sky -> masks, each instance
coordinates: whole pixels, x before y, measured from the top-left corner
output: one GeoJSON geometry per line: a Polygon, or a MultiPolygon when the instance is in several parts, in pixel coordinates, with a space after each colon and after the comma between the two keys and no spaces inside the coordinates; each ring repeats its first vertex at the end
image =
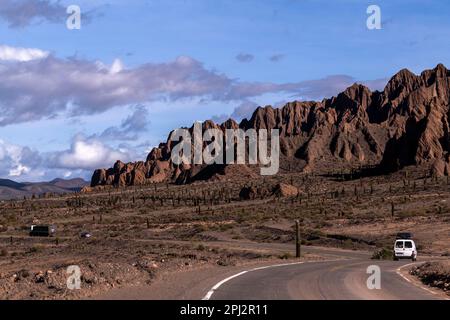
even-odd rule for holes
{"type": "Polygon", "coordinates": [[[355,82],[363,83],[373,90],[381,90],[392,75],[405,67],[416,73],[435,67],[439,63],[450,66],[450,2],[445,0],[339,0],[335,1],[315,0],[130,0],[126,1],[86,0],[0,0],[0,162],[0,177],[20,181],[44,181],[58,177],[67,178],[82,177],[89,180],[94,169],[112,166],[116,160],[129,161],[144,160],[151,148],[166,140],[171,129],[190,126],[194,121],[211,119],[220,122],[230,117],[239,120],[250,116],[257,106],[271,105],[277,107],[294,100],[319,100],[335,95],[355,82]],[[69,29],[67,7],[77,5],[81,11],[81,29],[69,29]],[[373,12],[366,13],[370,4],[380,8],[381,29],[369,29],[366,22],[373,12]]]}

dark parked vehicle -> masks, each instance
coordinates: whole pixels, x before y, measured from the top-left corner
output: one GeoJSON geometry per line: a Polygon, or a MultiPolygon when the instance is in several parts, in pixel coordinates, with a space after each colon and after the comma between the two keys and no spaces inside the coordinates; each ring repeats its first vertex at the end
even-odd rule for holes
{"type": "Polygon", "coordinates": [[[92,234],[91,233],[87,231],[83,231],[80,235],[81,238],[91,238],[92,234]]]}
{"type": "Polygon", "coordinates": [[[55,226],[51,225],[32,225],[30,229],[30,236],[41,237],[53,237],[56,231],[56,230],[55,226]]]}
{"type": "Polygon", "coordinates": [[[401,233],[397,233],[396,238],[397,239],[412,239],[413,237],[412,233],[408,232],[399,232],[401,233]]]}

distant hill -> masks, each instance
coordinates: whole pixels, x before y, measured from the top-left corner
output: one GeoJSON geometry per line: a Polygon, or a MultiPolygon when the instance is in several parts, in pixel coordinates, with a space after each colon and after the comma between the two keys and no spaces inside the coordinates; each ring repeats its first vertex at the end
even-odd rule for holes
{"type": "Polygon", "coordinates": [[[72,189],[76,191],[78,191],[85,186],[89,184],[89,183],[81,178],[75,178],[67,180],[59,178],[57,178],[49,182],[49,184],[65,189],[72,189]]]}
{"type": "Polygon", "coordinates": [[[0,200],[16,199],[26,197],[31,197],[33,194],[37,196],[46,193],[54,193],[58,194],[74,192],[81,190],[85,186],[89,185],[88,182],[80,178],[69,179],[67,180],[58,178],[48,182],[44,182],[30,183],[26,182],[22,183],[7,179],[0,179],[0,200]]]}
{"type": "Polygon", "coordinates": [[[7,179],[0,179],[0,187],[6,187],[10,188],[19,189],[25,186],[26,186],[26,184],[20,183],[7,179]]]}

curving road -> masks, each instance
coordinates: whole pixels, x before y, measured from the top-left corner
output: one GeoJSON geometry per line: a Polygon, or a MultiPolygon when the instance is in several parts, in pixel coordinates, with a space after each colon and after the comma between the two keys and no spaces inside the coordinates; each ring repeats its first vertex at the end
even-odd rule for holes
{"type": "Polygon", "coordinates": [[[443,295],[427,288],[406,276],[398,269],[411,263],[410,259],[398,262],[370,260],[366,254],[348,253],[343,259],[318,262],[300,262],[293,264],[263,267],[247,270],[223,280],[214,286],[203,299],[224,300],[250,300],[254,299],[271,300],[336,299],[350,300],[361,299],[387,299],[391,300],[440,299],[445,298],[443,295]],[[366,268],[371,265],[378,265],[381,270],[381,289],[368,289],[366,284],[369,276],[366,268]]]}
{"type": "MultiPolygon", "coordinates": [[[[326,260],[316,261],[296,260],[280,265],[265,265],[257,263],[252,267],[234,266],[226,268],[215,268],[198,270],[194,269],[165,276],[154,282],[151,287],[145,286],[119,288],[93,298],[100,299],[151,300],[155,299],[194,300],[200,299],[225,300],[278,300],[282,299],[293,300],[311,299],[315,300],[328,299],[350,300],[361,299],[399,299],[404,300],[427,299],[449,299],[444,293],[426,287],[413,277],[407,276],[408,265],[412,264],[410,260],[398,261],[387,261],[371,260],[370,252],[344,250],[340,249],[305,246],[301,251],[311,256],[317,255],[326,260]],[[367,280],[370,275],[366,273],[369,265],[379,265],[381,272],[381,290],[375,289],[371,290],[367,288],[367,280]]],[[[291,245],[281,244],[237,243],[223,243],[219,246],[236,249],[248,249],[256,250],[266,249],[272,252],[286,252],[293,249],[291,245]]],[[[437,258],[419,256],[418,264],[426,260],[437,258]]]]}

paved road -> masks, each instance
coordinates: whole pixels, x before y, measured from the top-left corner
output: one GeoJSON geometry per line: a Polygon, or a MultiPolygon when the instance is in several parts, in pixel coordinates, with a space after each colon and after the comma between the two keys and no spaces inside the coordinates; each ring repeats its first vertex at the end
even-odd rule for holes
{"type": "Polygon", "coordinates": [[[251,270],[227,280],[221,284],[214,290],[210,290],[207,297],[214,300],[225,300],[234,299],[238,300],[267,299],[275,300],[280,299],[298,300],[307,299],[388,299],[392,300],[437,299],[443,298],[443,295],[434,293],[415,281],[409,282],[397,272],[399,268],[411,263],[411,260],[397,262],[393,261],[371,261],[367,255],[355,253],[344,253],[346,259],[342,260],[315,262],[309,262],[251,270]],[[367,288],[367,280],[370,275],[367,272],[367,266],[377,264],[381,270],[381,290],[375,289],[371,290],[367,288]]]}
{"type": "MultiPolygon", "coordinates": [[[[370,260],[371,253],[366,252],[306,246],[301,249],[305,254],[322,256],[326,261],[291,261],[292,265],[277,266],[256,264],[252,267],[235,266],[198,270],[194,269],[167,275],[154,282],[151,287],[145,286],[131,288],[127,287],[116,289],[94,298],[99,299],[118,299],[145,300],[158,299],[193,300],[205,298],[225,300],[280,299],[431,299],[445,298],[445,294],[430,290],[410,276],[407,281],[398,273],[398,269],[411,263],[410,259],[398,262],[370,260]],[[381,272],[381,290],[369,290],[366,285],[368,276],[367,267],[374,264],[379,265],[381,272]]],[[[292,249],[292,245],[282,244],[269,244],[224,242],[219,245],[235,249],[267,250],[282,253],[292,249]]],[[[419,263],[430,259],[419,256],[419,263]]],[[[207,244],[213,248],[215,244],[207,244]]]]}

